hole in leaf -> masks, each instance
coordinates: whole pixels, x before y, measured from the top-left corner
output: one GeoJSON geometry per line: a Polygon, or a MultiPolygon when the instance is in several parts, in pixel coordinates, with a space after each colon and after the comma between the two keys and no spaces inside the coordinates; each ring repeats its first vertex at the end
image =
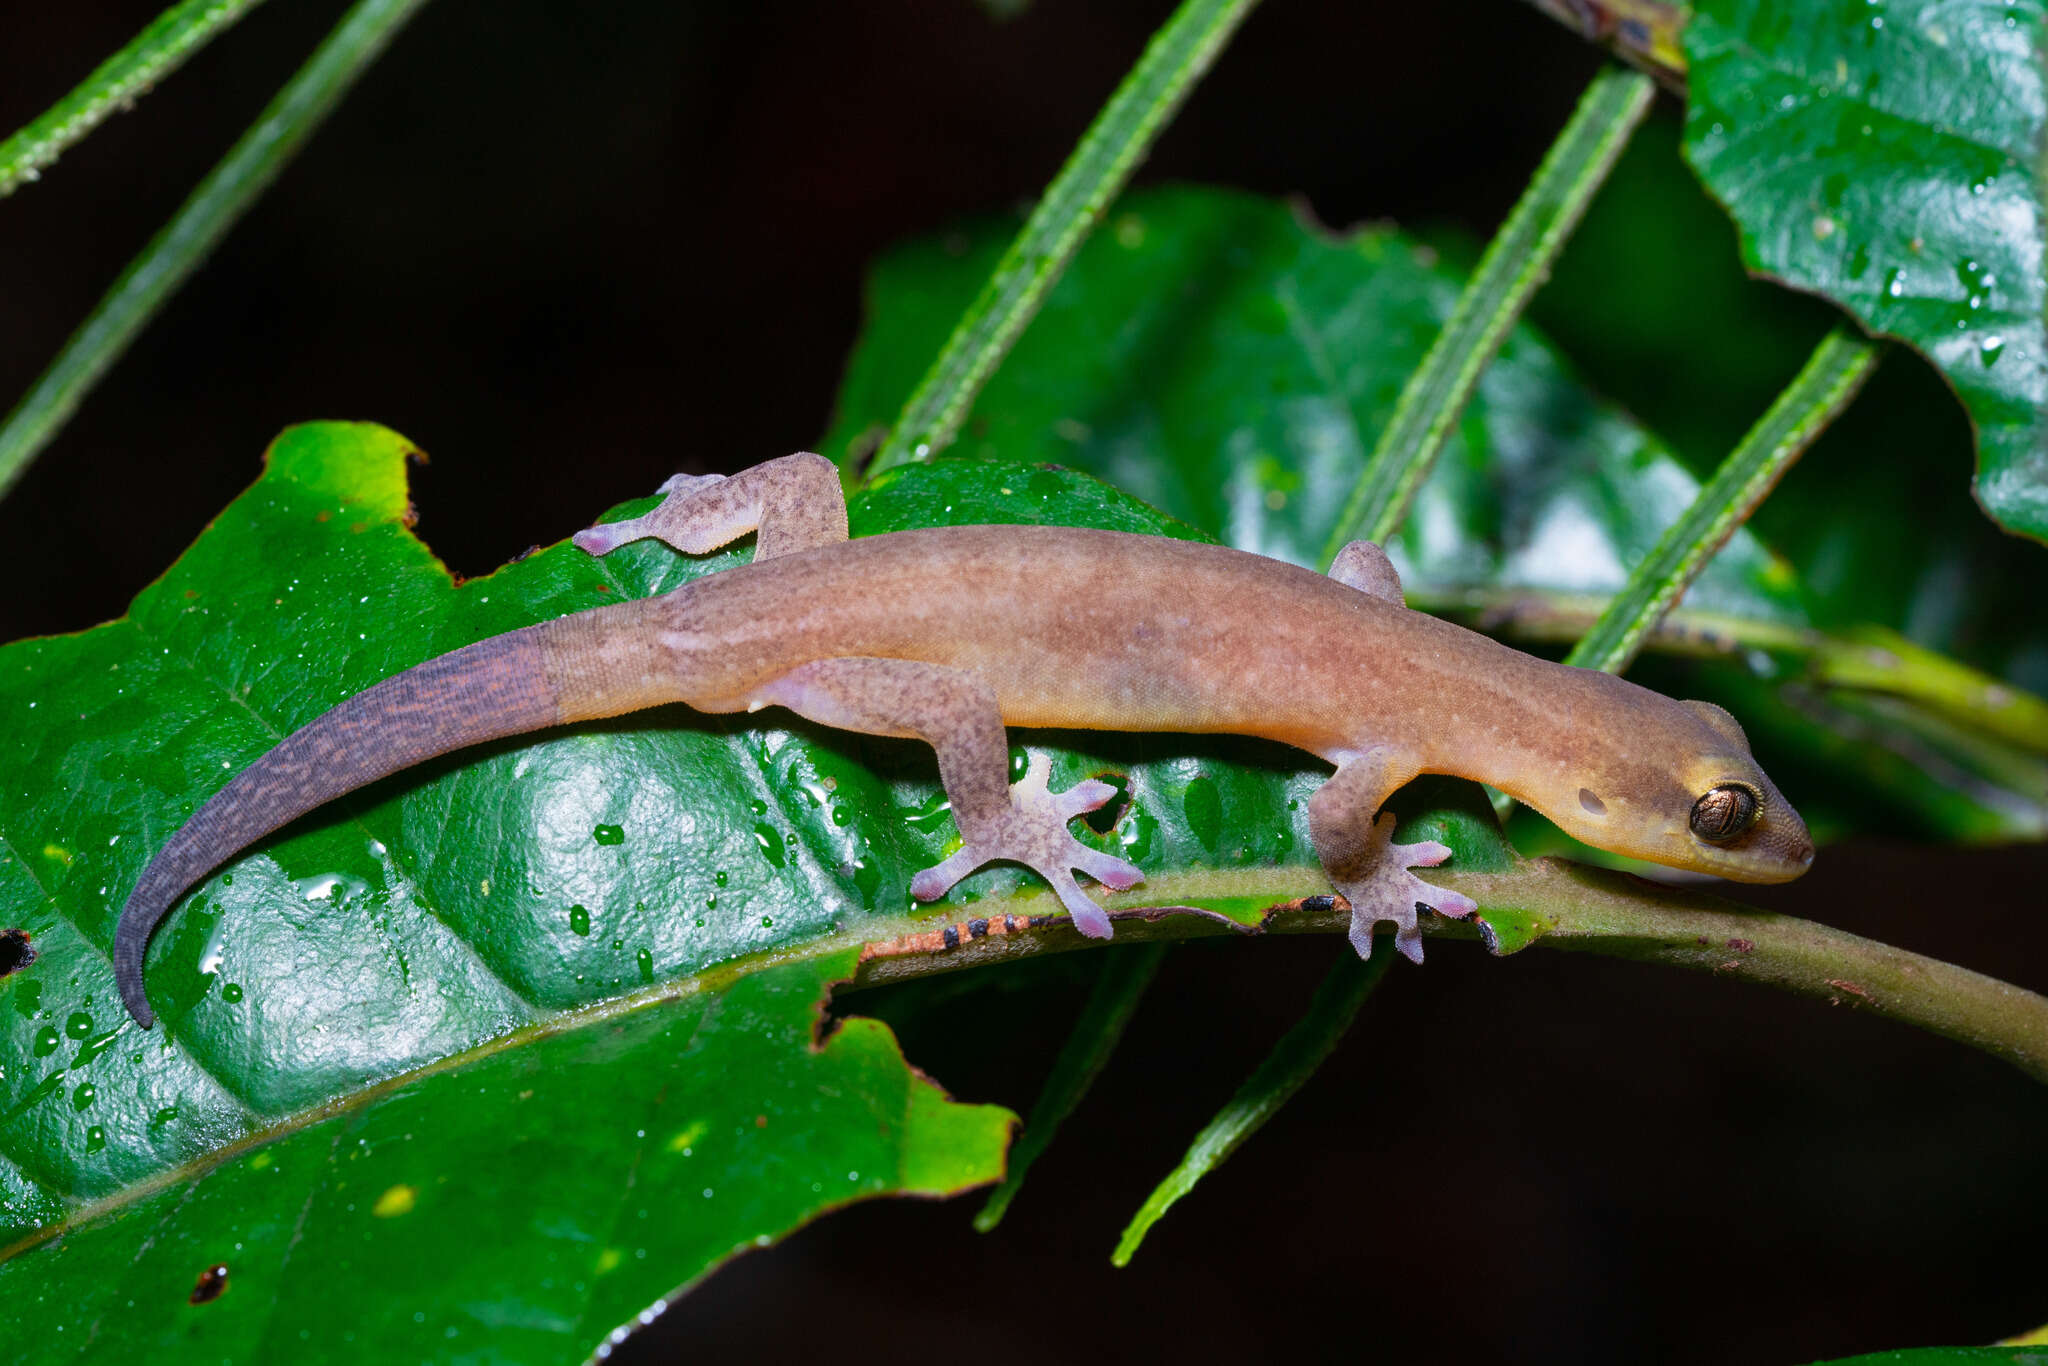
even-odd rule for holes
{"type": "Polygon", "coordinates": [[[31,943],[31,936],[27,931],[19,928],[7,928],[0,931],[0,978],[29,967],[39,955],[31,943]]]}
{"type": "Polygon", "coordinates": [[[229,1268],[224,1262],[210,1266],[200,1273],[188,1298],[189,1303],[196,1306],[210,1303],[224,1293],[228,1285],[229,1268]]]}
{"type": "Polygon", "coordinates": [[[1107,783],[1116,789],[1116,794],[1100,807],[1084,815],[1083,823],[1098,835],[1108,835],[1131,806],[1129,781],[1126,775],[1110,771],[1091,775],[1097,780],[1107,783]]]}

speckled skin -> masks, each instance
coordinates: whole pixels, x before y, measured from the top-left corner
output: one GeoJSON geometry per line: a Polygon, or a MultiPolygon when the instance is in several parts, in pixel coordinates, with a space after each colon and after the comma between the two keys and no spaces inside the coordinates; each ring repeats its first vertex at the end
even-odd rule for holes
{"type": "Polygon", "coordinates": [[[1073,882],[1072,868],[1116,888],[1142,880],[1138,869],[1075,842],[1066,823],[1111,795],[1099,782],[1051,794],[1041,770],[1008,784],[1005,726],[1232,733],[1265,737],[1315,753],[1339,768],[1310,804],[1311,833],[1333,884],[1354,906],[1353,944],[1369,954],[1376,923],[1394,921],[1398,949],[1420,961],[1415,903],[1466,915],[1470,900],[1419,881],[1406,870],[1450,857],[1442,845],[1392,845],[1392,818],[1373,819],[1388,794],[1422,772],[1477,778],[1509,792],[1588,844],[1668,865],[1758,883],[1796,878],[1813,856],[1805,826],[1756,764],[1734,719],[1710,704],[1675,701],[1602,673],[1554,665],[1404,606],[1385,555],[1361,542],[1347,548],[1329,576],[1228,548],[1083,528],[978,526],[914,530],[849,541],[836,471],[817,455],[795,455],[723,479],[678,477],[654,513],[580,533],[576,543],[597,555],[646,535],[699,554],[759,528],[755,561],[657,597],[587,611],[470,646],[380,683],[288,738],[205,805],[143,874],[116,933],[116,976],[129,1009],[148,1026],[140,963],[150,931],[181,890],[234,852],[312,807],[402,767],[480,740],[679,701],[711,713],[782,705],[828,725],[931,742],[965,843],[959,854],[917,876],[912,891],[929,899],[992,858],[1022,861],[1049,878],[1085,934],[1108,935],[1109,919],[1073,882]],[[1737,839],[1712,844],[1691,833],[1687,817],[1703,793],[1734,782],[1761,798],[1756,822],[1737,839]]]}

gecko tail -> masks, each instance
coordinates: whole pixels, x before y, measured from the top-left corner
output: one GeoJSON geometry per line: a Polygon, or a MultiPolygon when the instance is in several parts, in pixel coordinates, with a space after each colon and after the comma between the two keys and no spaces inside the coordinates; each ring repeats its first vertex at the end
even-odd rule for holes
{"type": "Polygon", "coordinates": [[[150,862],[124,906],[115,935],[113,966],[118,991],[128,1011],[145,1030],[155,1021],[144,991],[143,958],[151,935],[177,898],[190,886],[246,846],[328,801],[431,757],[491,739],[538,730],[576,717],[564,714],[548,666],[550,638],[561,623],[550,622],[490,638],[437,657],[376,684],[289,735],[203,804],[150,862]]]}

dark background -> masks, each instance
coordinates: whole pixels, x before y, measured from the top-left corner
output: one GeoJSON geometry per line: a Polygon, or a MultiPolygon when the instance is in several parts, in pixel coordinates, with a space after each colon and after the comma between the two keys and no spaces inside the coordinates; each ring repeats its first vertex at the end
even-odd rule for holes
{"type": "MultiPolygon", "coordinates": [[[[1879,1020],[1739,984],[1542,951],[1504,962],[1446,943],[1423,972],[1395,970],[1345,1046],[1281,1116],[1162,1222],[1129,1270],[1106,1264],[1120,1226],[1299,1009],[1340,946],[1318,939],[1178,949],[1116,1060],[993,1236],[969,1230],[977,1201],[869,1204],[723,1269],[626,1350],[625,1357],[1086,1360],[1131,1356],[1486,1361],[1787,1362],[1914,1343],[1983,1341],[2048,1319],[2039,1232],[2048,1213],[2048,1091],[1978,1054],[1879,1020]]],[[[213,259],[157,319],[0,509],[0,641],[113,617],[246,482],[279,427],[315,417],[375,418],[433,454],[414,479],[422,534],[455,570],[476,575],[684,469],[734,469],[814,442],[859,324],[862,264],[888,244],[1033,198],[1170,6],[1043,0],[1004,23],[972,4],[443,3],[427,7],[213,259]]],[[[1444,0],[1420,6],[1274,4],[1258,11],[1140,173],[1300,196],[1330,225],[1380,218],[1488,234],[1564,119],[1598,54],[1512,0],[1444,0]]],[[[1677,105],[1665,100],[1535,310],[1592,381],[1651,421],[1696,467],[1717,457],[1790,375],[1828,318],[1818,305],[1740,278],[1732,237],[1675,160],[1677,105]]],[[[23,392],[117,273],[342,11],[332,0],[278,0],[0,206],[0,404],[23,392]]],[[[1744,897],[2048,989],[2043,851],[1925,851],[1866,844],[1832,848],[1799,885],[1744,897]]],[[[1086,985],[1085,960],[848,999],[895,1022],[911,1058],[963,1097],[1027,1108],[1086,985]]],[[[1854,441],[1908,415],[1926,459],[1898,467],[1933,522],[1966,527],[2002,562],[2041,567],[1969,520],[1967,425],[1917,360],[1904,356],[1786,487],[1859,469],[1854,441]]],[[[155,14],[151,1],[27,7],[0,20],[0,130],[28,121],[155,14]]]]}

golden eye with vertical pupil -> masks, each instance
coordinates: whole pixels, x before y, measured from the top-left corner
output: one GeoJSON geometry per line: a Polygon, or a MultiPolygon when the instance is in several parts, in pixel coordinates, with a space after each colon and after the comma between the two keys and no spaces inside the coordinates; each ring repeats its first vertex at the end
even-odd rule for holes
{"type": "Polygon", "coordinates": [[[1689,819],[1690,828],[1695,835],[1708,842],[1723,843],[1734,840],[1752,827],[1760,814],[1763,804],[1758,790],[1744,783],[1728,782],[1717,785],[1699,798],[1692,807],[1689,819]]]}

